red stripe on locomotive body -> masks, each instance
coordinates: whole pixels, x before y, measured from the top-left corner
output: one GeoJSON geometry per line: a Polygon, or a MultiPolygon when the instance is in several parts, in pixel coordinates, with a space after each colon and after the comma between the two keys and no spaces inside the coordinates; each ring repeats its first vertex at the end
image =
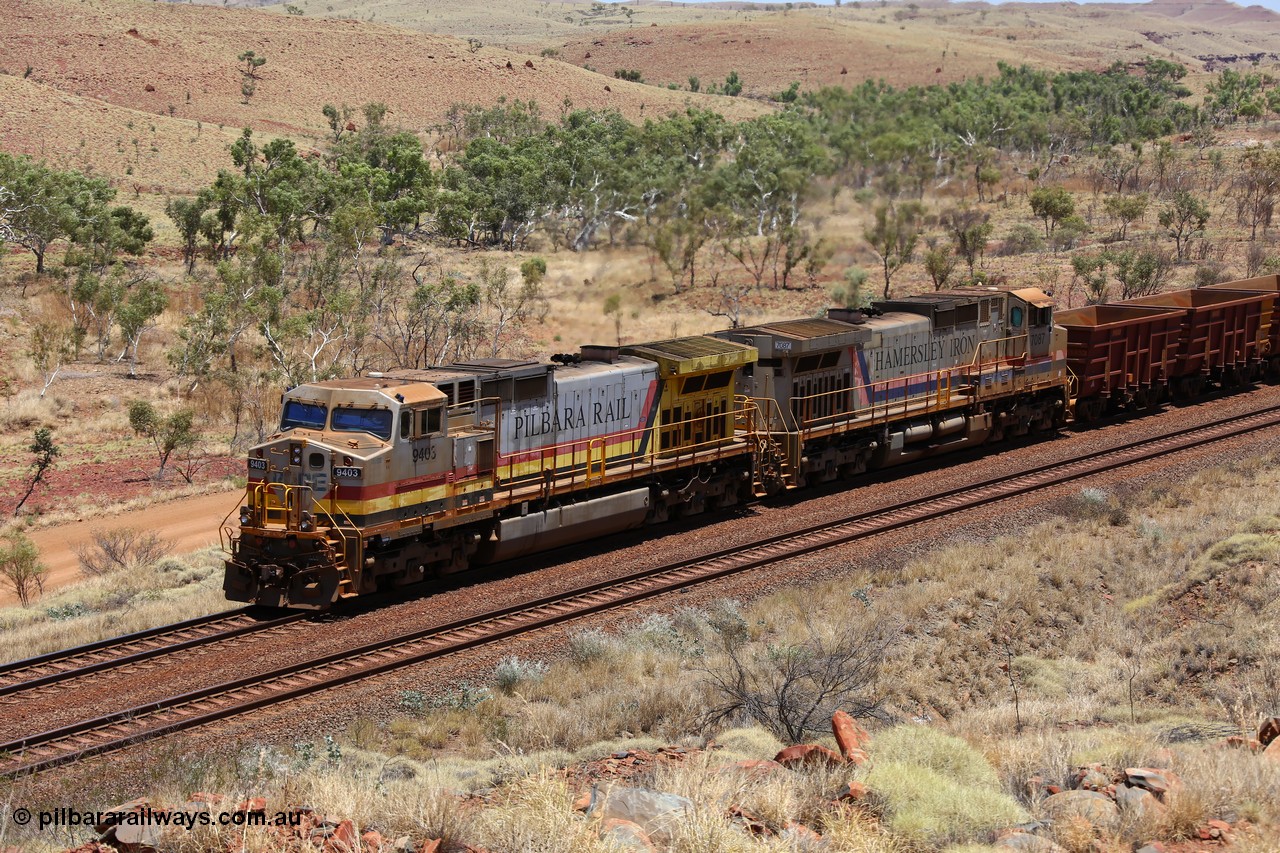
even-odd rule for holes
{"type": "MultiPolygon", "coordinates": [[[[507,455],[497,454],[497,466],[507,466],[543,460],[548,452],[554,450],[556,456],[587,452],[592,442],[604,440],[604,447],[616,446],[629,441],[642,440],[652,426],[657,409],[657,391],[661,380],[655,379],[651,381],[643,407],[647,414],[642,420],[642,425],[571,441],[560,445],[552,444],[507,455]]],[[[643,445],[634,451],[638,454],[643,452],[643,445]]]]}
{"type": "Polygon", "coordinates": [[[357,485],[344,481],[336,484],[339,490],[337,494],[341,500],[361,500],[392,496],[406,492],[424,489],[477,476],[477,467],[472,465],[426,476],[389,481],[381,484],[357,485]]]}

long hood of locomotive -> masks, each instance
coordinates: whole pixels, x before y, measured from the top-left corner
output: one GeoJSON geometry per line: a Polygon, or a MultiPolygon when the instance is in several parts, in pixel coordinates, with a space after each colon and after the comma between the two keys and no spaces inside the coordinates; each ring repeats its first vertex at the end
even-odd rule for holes
{"type": "Polygon", "coordinates": [[[657,412],[660,393],[657,364],[646,360],[623,356],[614,363],[587,363],[560,368],[552,374],[546,393],[516,400],[503,408],[500,417],[498,456],[500,466],[510,466],[509,479],[527,475],[530,464],[539,467],[552,460],[547,455],[570,455],[600,448],[612,461],[620,456],[639,455],[646,451],[657,412]]]}
{"type": "MultiPolygon", "coordinates": [[[[909,394],[925,390],[931,373],[971,366],[984,343],[995,342],[1005,338],[1006,333],[996,320],[982,325],[933,328],[926,317],[905,312],[889,312],[870,319],[861,327],[871,332],[870,339],[851,350],[856,387],[906,380],[899,391],[909,394]]],[[[1065,339],[1048,329],[1033,331],[1028,342],[1031,354],[1026,369],[1033,374],[1041,361],[1046,368],[1054,360],[1061,362],[1064,357],[1065,339]]],[[[993,350],[983,349],[984,357],[993,350]]]]}
{"type": "Polygon", "coordinates": [[[931,373],[970,364],[983,338],[979,330],[975,328],[934,330],[926,317],[904,312],[890,312],[867,320],[861,328],[870,333],[867,340],[849,349],[855,398],[853,404],[859,407],[871,404],[870,394],[872,386],[881,386],[876,402],[927,392],[931,387],[931,373]]]}

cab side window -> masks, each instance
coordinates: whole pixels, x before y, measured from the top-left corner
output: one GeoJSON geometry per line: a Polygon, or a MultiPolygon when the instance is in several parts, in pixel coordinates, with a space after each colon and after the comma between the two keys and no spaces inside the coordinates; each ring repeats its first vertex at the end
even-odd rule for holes
{"type": "Polygon", "coordinates": [[[408,439],[410,435],[411,418],[411,414],[408,410],[400,412],[399,433],[401,439],[408,439]]]}
{"type": "Polygon", "coordinates": [[[421,417],[419,435],[424,436],[441,432],[442,428],[443,414],[443,407],[434,407],[421,412],[421,417]]]}

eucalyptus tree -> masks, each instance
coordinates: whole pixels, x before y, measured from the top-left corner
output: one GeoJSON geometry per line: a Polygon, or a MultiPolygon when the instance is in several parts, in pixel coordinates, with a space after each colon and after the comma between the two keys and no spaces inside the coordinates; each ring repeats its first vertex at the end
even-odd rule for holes
{"type": "Polygon", "coordinates": [[[95,224],[111,214],[109,206],[116,193],[103,179],[88,177],[78,172],[57,170],[24,156],[16,157],[0,152],[0,240],[22,246],[35,256],[37,273],[45,273],[48,249],[57,241],[74,239],[77,234],[89,234],[95,224]]]}

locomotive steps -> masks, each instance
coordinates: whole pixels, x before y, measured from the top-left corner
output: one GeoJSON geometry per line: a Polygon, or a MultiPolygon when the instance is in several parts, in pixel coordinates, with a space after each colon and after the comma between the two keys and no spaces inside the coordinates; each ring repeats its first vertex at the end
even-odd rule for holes
{"type": "Polygon", "coordinates": [[[645,600],[786,559],[911,526],[959,512],[1262,429],[1280,426],[1280,405],[1227,418],[994,479],[934,494],[930,497],[759,540],[749,545],[677,562],[435,628],[411,632],[392,639],[321,657],[270,672],[213,686],[0,744],[0,774],[13,777],[40,771],[380,674],[645,600]]]}

